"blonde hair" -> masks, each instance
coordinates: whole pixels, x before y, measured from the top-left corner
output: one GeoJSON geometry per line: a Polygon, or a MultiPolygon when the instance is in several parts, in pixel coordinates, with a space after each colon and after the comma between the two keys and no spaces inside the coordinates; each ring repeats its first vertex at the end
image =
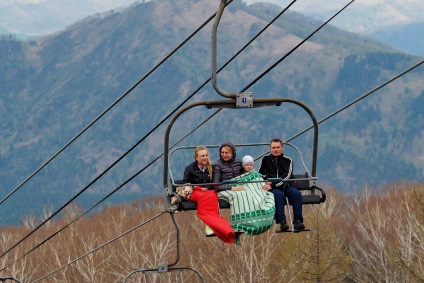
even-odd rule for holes
{"type": "Polygon", "coordinates": [[[200,150],[205,150],[208,154],[207,169],[208,169],[211,180],[212,180],[213,169],[212,166],[210,159],[209,152],[207,148],[205,146],[201,145],[197,147],[196,148],[194,152],[194,157],[196,160],[197,155],[200,150]]]}

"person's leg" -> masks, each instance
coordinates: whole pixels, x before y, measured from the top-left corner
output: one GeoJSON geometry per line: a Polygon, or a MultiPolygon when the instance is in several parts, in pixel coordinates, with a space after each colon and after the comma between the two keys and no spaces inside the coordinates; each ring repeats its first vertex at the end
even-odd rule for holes
{"type": "Polygon", "coordinates": [[[191,200],[197,202],[197,214],[200,219],[214,231],[215,235],[226,243],[234,243],[235,238],[235,234],[229,222],[224,218],[219,215],[218,202],[218,197],[215,191],[205,191],[207,192],[199,191],[194,191],[192,195],[191,200]]]}
{"type": "Polygon", "coordinates": [[[288,186],[284,191],[285,196],[288,198],[293,208],[294,220],[295,221],[299,221],[303,224],[302,207],[302,196],[299,190],[294,187],[290,186],[288,186]]]}
{"type": "Polygon", "coordinates": [[[201,220],[211,228],[216,236],[226,243],[230,243],[228,244],[234,243],[235,237],[235,233],[230,224],[226,219],[218,215],[214,214],[204,213],[203,211],[199,211],[199,208],[198,211],[198,215],[201,220]]]}
{"type": "Polygon", "coordinates": [[[270,189],[271,193],[273,193],[275,202],[275,219],[277,224],[285,223],[286,221],[285,213],[284,211],[284,207],[286,204],[286,202],[284,194],[280,189],[270,189]]]}

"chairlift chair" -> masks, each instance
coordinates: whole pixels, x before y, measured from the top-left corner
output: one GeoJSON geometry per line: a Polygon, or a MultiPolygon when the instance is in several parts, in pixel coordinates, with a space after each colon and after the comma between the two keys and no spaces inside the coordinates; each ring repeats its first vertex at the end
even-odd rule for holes
{"type": "MultiPolygon", "coordinates": [[[[304,162],[303,157],[299,149],[291,143],[285,142],[284,145],[287,145],[293,148],[297,153],[301,162],[301,165],[305,173],[297,174],[294,175],[294,179],[289,180],[293,186],[302,191],[302,204],[319,204],[326,201],[326,195],[324,190],[316,185],[315,182],[317,178],[312,176],[304,162]]],[[[197,146],[186,146],[182,147],[178,147],[172,150],[169,155],[169,163],[170,185],[172,189],[172,196],[176,196],[179,200],[177,206],[178,211],[184,210],[185,211],[196,210],[197,204],[191,201],[183,199],[176,194],[175,191],[176,187],[184,185],[183,180],[175,179],[172,168],[172,156],[179,151],[188,149],[193,150],[197,146]]],[[[235,147],[254,146],[268,146],[268,143],[252,143],[248,144],[236,144],[235,147]]],[[[224,200],[219,200],[219,204],[220,208],[225,209],[230,207],[229,203],[224,200]]],[[[272,178],[264,181],[283,181],[281,179],[272,178]]],[[[218,148],[218,145],[213,145],[204,147],[209,148],[218,148]]],[[[215,184],[213,183],[208,183],[204,184],[191,184],[194,185],[204,185],[215,184]]],[[[229,183],[227,180],[222,183],[229,183]]],[[[167,199],[171,199],[169,195],[167,199]]]]}
{"type": "MultiPolygon", "coordinates": [[[[216,38],[218,25],[224,9],[227,4],[228,0],[221,0],[221,3],[216,14],[215,20],[212,31],[212,83],[215,90],[227,100],[207,100],[195,102],[188,105],[179,110],[171,119],[165,131],[164,144],[164,154],[163,185],[166,197],[170,200],[173,195],[179,197],[179,205],[172,209],[172,205],[169,211],[177,231],[177,257],[174,263],[161,265],[159,267],[151,269],[137,269],[128,274],[125,278],[124,282],[134,274],[138,273],[153,272],[166,272],[187,269],[196,273],[203,283],[203,278],[197,270],[189,267],[180,267],[174,266],[179,262],[180,244],[179,228],[173,213],[179,210],[193,210],[197,208],[195,202],[183,201],[175,192],[175,186],[179,183],[172,178],[169,178],[170,162],[170,157],[173,152],[170,152],[169,138],[171,130],[176,120],[185,112],[191,109],[202,105],[208,109],[217,108],[241,109],[252,108],[267,106],[280,106],[284,103],[290,103],[298,105],[308,113],[313,123],[313,129],[314,135],[313,142],[312,165],[311,175],[307,169],[305,174],[297,175],[296,179],[290,181],[296,181],[295,186],[301,190],[310,191],[311,193],[303,197],[304,204],[311,204],[320,203],[325,201],[325,195],[324,191],[316,186],[316,169],[318,138],[318,123],[313,113],[306,105],[299,101],[291,98],[262,98],[254,99],[252,93],[228,93],[219,88],[217,84],[216,77],[217,72],[216,65],[216,38]],[[320,191],[321,195],[315,195],[316,190],[320,191]]],[[[228,206],[228,202],[223,202],[222,207],[228,206]]]]}

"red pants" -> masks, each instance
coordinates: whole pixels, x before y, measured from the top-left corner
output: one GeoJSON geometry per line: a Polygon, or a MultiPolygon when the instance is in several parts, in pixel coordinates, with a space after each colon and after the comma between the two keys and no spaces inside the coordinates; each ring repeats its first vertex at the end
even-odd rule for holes
{"type": "Polygon", "coordinates": [[[218,198],[217,194],[214,190],[202,191],[199,187],[195,186],[193,190],[190,200],[191,200],[197,203],[197,213],[199,218],[214,231],[215,235],[219,238],[226,243],[234,243],[235,234],[229,222],[224,218],[219,215],[218,198]]]}

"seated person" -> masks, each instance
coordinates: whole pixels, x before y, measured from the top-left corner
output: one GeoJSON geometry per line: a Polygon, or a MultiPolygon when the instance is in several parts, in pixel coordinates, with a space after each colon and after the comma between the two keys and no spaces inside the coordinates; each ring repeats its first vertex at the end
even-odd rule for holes
{"type": "Polygon", "coordinates": [[[274,196],[272,193],[262,189],[262,186],[266,184],[260,174],[254,170],[254,159],[250,156],[245,156],[242,160],[242,165],[246,173],[233,179],[238,180],[237,184],[232,185],[236,187],[244,187],[244,189],[239,191],[229,190],[223,190],[218,193],[219,198],[228,201],[231,205],[230,210],[231,212],[230,223],[235,231],[242,231],[249,235],[257,235],[265,232],[273,226],[274,221],[275,209],[274,196]],[[249,181],[257,181],[250,183],[243,183],[249,181]]]}
{"type": "Polygon", "coordinates": [[[213,230],[214,234],[219,238],[226,243],[231,243],[240,244],[240,233],[235,233],[228,221],[219,214],[218,200],[218,196],[214,190],[208,190],[204,191],[200,186],[193,187],[188,185],[181,187],[177,187],[177,193],[182,197],[186,196],[186,198],[197,203],[197,214],[200,219],[213,230]]]}
{"type": "MultiPolygon", "coordinates": [[[[202,146],[198,146],[194,151],[194,155],[195,161],[187,166],[186,167],[184,173],[183,182],[186,183],[197,184],[212,183],[212,179],[213,167],[210,160],[208,151],[206,147],[202,146]]],[[[204,185],[206,186],[201,186],[204,190],[213,189],[213,185],[204,185]]]]}
{"type": "MultiPolygon", "coordinates": [[[[243,174],[242,161],[236,158],[236,150],[234,145],[231,141],[227,141],[220,144],[219,150],[220,158],[215,162],[213,176],[213,183],[219,183],[223,181],[232,179],[243,174]]],[[[232,186],[228,184],[222,184],[220,185],[215,185],[215,189],[219,192],[225,190],[243,190],[243,185],[236,186],[232,186]]]]}
{"type": "MultiPolygon", "coordinates": [[[[235,233],[228,221],[224,218],[220,216],[219,211],[218,197],[216,192],[212,186],[204,185],[206,186],[185,186],[177,188],[177,193],[184,198],[197,203],[197,213],[199,218],[212,229],[214,234],[226,243],[231,243],[240,244],[240,233],[235,233]]],[[[203,146],[200,146],[196,148],[194,153],[195,161],[187,166],[184,173],[184,182],[196,184],[207,183],[211,183],[212,177],[212,167],[207,149],[203,146]]]]}
{"type": "Polygon", "coordinates": [[[288,231],[289,227],[287,223],[284,208],[286,204],[286,196],[293,207],[293,212],[294,216],[293,225],[294,230],[300,231],[305,229],[305,225],[303,224],[302,207],[302,196],[299,190],[292,186],[285,180],[293,179],[292,166],[292,161],[290,157],[284,155],[283,152],[284,145],[281,139],[275,138],[270,141],[270,154],[263,156],[259,168],[259,172],[263,178],[282,178],[283,181],[274,183],[269,182],[262,187],[264,189],[273,193],[274,194],[276,209],[275,219],[277,224],[281,224],[279,228],[276,232],[283,232],[288,231]]]}

